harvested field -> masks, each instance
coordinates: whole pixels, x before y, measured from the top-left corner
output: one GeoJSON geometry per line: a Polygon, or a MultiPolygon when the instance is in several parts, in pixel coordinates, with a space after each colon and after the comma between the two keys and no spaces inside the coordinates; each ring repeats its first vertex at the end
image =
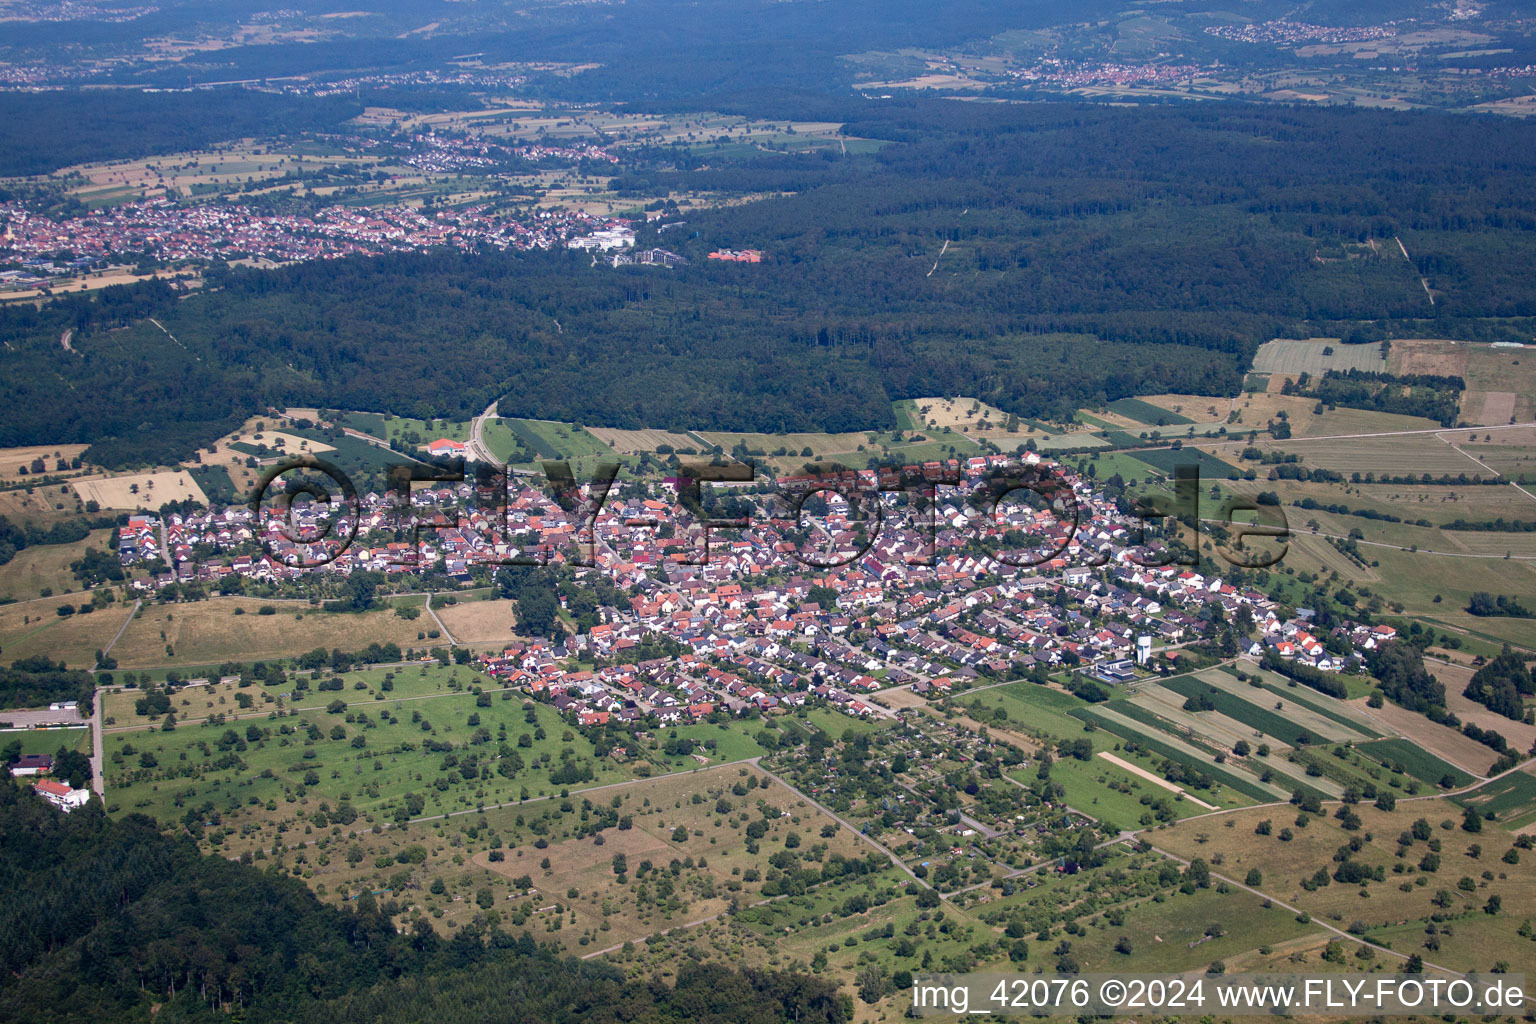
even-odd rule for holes
{"type": "Polygon", "coordinates": [[[1444,760],[1477,776],[1484,776],[1497,758],[1497,754],[1487,747],[1446,726],[1439,725],[1430,721],[1422,715],[1388,702],[1382,708],[1368,709],[1364,697],[1347,702],[1352,706],[1369,715],[1386,727],[1386,731],[1401,735],[1444,760]]]}
{"type": "Polygon", "coordinates": [[[206,505],[207,498],[189,472],[177,470],[130,474],[108,477],[85,477],[71,483],[82,501],[96,501],[102,509],[153,510],[168,502],[190,500],[206,505]]]}
{"type": "Polygon", "coordinates": [[[1464,420],[1481,425],[1496,425],[1531,419],[1536,401],[1536,350],[1531,347],[1495,347],[1490,344],[1472,343],[1435,339],[1411,339],[1392,342],[1391,371],[1400,374],[1434,374],[1460,376],[1466,381],[1460,412],[1464,420]]]}
{"type": "Polygon", "coordinates": [[[1400,375],[1424,375],[1463,376],[1467,370],[1469,354],[1474,346],[1453,341],[1438,339],[1399,339],[1392,342],[1388,363],[1388,371],[1400,375]]]}
{"type": "Polygon", "coordinates": [[[1473,421],[1480,424],[1493,425],[1510,423],[1514,421],[1517,396],[1512,392],[1482,392],[1482,405],[1480,416],[1473,421]]]}
{"type": "Polygon", "coordinates": [[[1465,688],[1476,670],[1466,666],[1446,664],[1426,658],[1426,669],[1445,686],[1447,708],[1463,722],[1470,722],[1483,729],[1498,732],[1508,740],[1511,748],[1526,752],[1536,743],[1536,727],[1504,717],[1463,695],[1465,688]]]}
{"type": "Polygon", "coordinates": [[[486,600],[444,605],[439,598],[434,604],[433,610],[459,643],[509,643],[513,640],[516,619],[513,602],[504,600],[486,600]]]}
{"type": "Polygon", "coordinates": [[[123,635],[112,652],[124,669],[164,666],[217,664],[227,660],[252,660],[301,654],[319,647],[358,651],[372,642],[394,642],[403,647],[429,644],[417,636],[432,624],[429,619],[405,620],[389,609],[352,614],[318,612],[303,602],[273,603],[275,615],[258,614],[263,601],[243,598],[219,598],[195,603],[145,607],[123,635]]]}
{"type": "Polygon", "coordinates": [[[668,446],[675,451],[685,449],[702,450],[703,446],[699,440],[687,434],[657,429],[630,430],[615,428],[588,427],[589,432],[622,454],[638,454],[642,452],[656,452],[660,446],[668,446]]]}
{"type": "Polygon", "coordinates": [[[1140,397],[1142,401],[1182,415],[1198,423],[1207,422],[1224,422],[1234,401],[1230,398],[1179,394],[1161,394],[1140,397]]]}
{"type": "Polygon", "coordinates": [[[1329,370],[1359,369],[1364,371],[1385,372],[1388,361],[1382,358],[1379,344],[1346,345],[1337,339],[1314,338],[1310,339],[1275,339],[1261,346],[1255,356],[1253,367],[1254,372],[1273,374],[1270,386],[1277,391],[1285,376],[1296,377],[1303,372],[1318,376],[1329,370]],[[1325,355],[1325,349],[1331,349],[1331,353],[1325,355]]]}

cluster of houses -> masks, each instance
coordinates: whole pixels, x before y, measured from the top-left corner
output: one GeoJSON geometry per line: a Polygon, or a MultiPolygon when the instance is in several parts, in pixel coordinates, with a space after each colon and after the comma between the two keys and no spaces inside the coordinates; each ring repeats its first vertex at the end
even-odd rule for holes
{"type": "MultiPolygon", "coordinates": [[[[359,497],[355,525],[320,543],[293,540],[284,521],[265,510],[259,522],[245,506],[154,519],[136,516],[122,532],[123,559],[169,557],[150,587],[177,579],[217,581],[230,573],[281,584],[312,572],[342,574],[368,569],[396,575],[431,564],[468,583],[475,567],[522,557],[567,564],[582,550],[588,566],[575,572],[601,574],[628,602],[598,609],[598,622],[560,643],[514,637],[483,666],[504,684],[550,698],[591,724],[649,717],[676,722],[825,702],[856,716],[885,714],[867,695],[898,685],[929,693],[983,676],[1002,679],[1042,668],[1077,667],[1112,685],[1176,662],[1180,645],[1210,634],[1213,607],[1231,621],[1244,610],[1253,623],[1253,648],[1334,672],[1350,669],[1358,656],[1338,657],[1315,635],[1305,611],[1286,619],[1278,603],[1258,590],[1180,565],[1147,565],[1146,551],[1129,545],[1137,527],[1089,481],[1031,453],[1027,460],[1064,480],[1079,505],[1075,517],[1017,502],[985,511],[973,499],[999,456],[930,463],[909,471],[960,481],[939,493],[931,534],[896,493],[884,494],[881,527],[869,536],[849,500],[827,491],[825,515],[798,523],[767,501],[741,529],[709,536],[679,505],[646,488],[631,488],[599,509],[566,509],[526,478],[509,479],[503,507],[479,494],[474,483],[429,483],[412,491],[408,506],[372,491],[359,497]],[[1020,569],[1001,563],[972,543],[978,537],[998,552],[1004,536],[1036,546],[1036,563],[1020,569]],[[636,661],[636,647],[664,642],[677,657],[636,661]],[[801,564],[806,529],[823,565],[801,564]],[[413,521],[421,526],[419,545],[402,542],[398,530],[413,521]]],[[[1391,626],[1338,626],[1348,649],[1369,649],[1396,636],[1391,626]]],[[[848,470],[844,485],[874,491],[881,474],[848,470]]],[[[300,530],[317,527],[324,505],[296,510],[300,530]]]]}
{"type": "Polygon", "coordinates": [[[29,754],[23,756],[9,768],[12,777],[37,779],[33,784],[34,791],[50,803],[64,811],[68,812],[85,805],[90,799],[89,789],[74,789],[67,783],[47,777],[53,769],[53,757],[46,754],[29,754]]]}
{"type": "Polygon", "coordinates": [[[262,257],[274,260],[295,261],[445,248],[462,250],[551,248],[572,241],[605,248],[634,244],[628,223],[573,210],[501,210],[486,204],[429,210],[400,205],[358,206],[336,203],[309,213],[263,213],[239,203],[184,204],[168,197],[157,197],[59,218],[31,212],[18,202],[0,203],[0,221],[7,226],[0,240],[0,260],[41,263],[64,249],[76,255],[66,269],[78,269],[113,259],[146,254],[168,261],[262,257]],[[584,243],[576,235],[600,238],[602,242],[584,243]]]}

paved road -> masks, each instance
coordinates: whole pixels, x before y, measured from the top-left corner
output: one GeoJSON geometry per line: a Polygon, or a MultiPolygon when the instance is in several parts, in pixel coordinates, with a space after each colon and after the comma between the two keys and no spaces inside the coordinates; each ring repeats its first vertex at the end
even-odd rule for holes
{"type": "Polygon", "coordinates": [[[480,414],[472,419],[469,433],[468,456],[472,460],[495,465],[498,461],[485,442],[483,434],[485,421],[497,415],[497,401],[493,400],[480,414]]]}
{"type": "Polygon", "coordinates": [[[93,695],[92,744],[91,767],[92,772],[91,787],[97,797],[104,800],[105,789],[104,768],[104,749],[103,716],[102,708],[104,691],[98,688],[93,695]]]}
{"type": "MultiPolygon", "coordinates": [[[[98,797],[104,800],[105,788],[104,755],[104,721],[103,704],[107,688],[98,686],[92,693],[93,713],[91,723],[92,743],[91,766],[92,773],[91,788],[98,797]]],[[[104,657],[118,641],[136,616],[142,605],[142,599],[136,599],[132,608],[117,632],[102,652],[104,657]]],[[[90,669],[93,675],[99,670],[99,662],[90,669]]]]}

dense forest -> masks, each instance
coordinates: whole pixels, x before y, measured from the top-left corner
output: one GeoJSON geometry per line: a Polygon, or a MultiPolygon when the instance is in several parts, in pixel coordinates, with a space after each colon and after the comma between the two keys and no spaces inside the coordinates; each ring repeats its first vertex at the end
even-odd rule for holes
{"type": "Polygon", "coordinates": [[[9,668],[0,668],[0,708],[34,708],[55,702],[78,701],[83,714],[90,714],[94,697],[95,681],[89,672],[78,669],[69,669],[62,661],[54,662],[44,655],[16,660],[9,668]]]}
{"type": "Polygon", "coordinates": [[[1516,721],[1525,719],[1524,697],[1536,695],[1536,686],[1528,669],[1525,657],[1514,653],[1506,646],[1500,655],[1478,669],[1463,692],[1465,696],[1486,706],[1492,711],[1516,721]]]}
{"type": "Polygon", "coordinates": [[[423,921],[407,932],[397,932],[389,917],[400,908],[365,895],[348,911],[324,906],[297,878],[199,853],[190,837],[169,838],[143,815],[109,821],[95,804],[66,816],[7,778],[0,783],[0,935],[0,1022],[169,1022],[241,1019],[248,1023],[430,1020],[451,1024],[496,1020],[654,1024],[770,1024],[786,1020],[830,1024],[846,1020],[850,1000],[824,981],[806,976],[699,965],[680,969],[674,985],[628,982],[609,965],[584,962],[500,931],[488,914],[444,941],[423,921]]]}
{"type": "MultiPolygon", "coordinates": [[[[969,393],[1022,416],[1065,417],[1076,407],[1154,391],[1234,394],[1258,344],[1276,335],[1345,334],[1363,323],[1447,337],[1516,337],[1536,325],[1536,126],[1438,115],[1211,105],[1130,110],[1054,103],[1001,107],[918,101],[840,104],[850,132],[888,141],[875,155],[770,155],[704,165],[655,159],[620,183],[636,195],[695,189],[724,193],[794,193],[718,210],[689,212],[687,230],[640,238],[679,249],[694,265],[674,271],[599,266],[579,253],[447,253],[326,261],[273,270],[215,269],[204,291],[182,299],[161,284],[0,312],[1,445],[91,441],[94,462],[173,461],[268,404],[313,405],[464,418],[500,395],[502,413],[612,426],[781,431],[894,427],[893,398],[969,393]],[[762,265],[721,264],[704,258],[716,246],[764,249],[762,265]],[[1364,242],[1401,236],[1415,262],[1364,242]],[[56,343],[65,327],[75,330],[74,356],[56,343]],[[182,344],[142,320],[154,314],[182,344]],[[1438,296],[1428,303],[1421,273],[1438,296]]],[[[805,113],[830,113],[828,101],[805,102],[805,113]]]]}
{"type": "Polygon", "coordinates": [[[0,92],[0,176],[44,174],[74,164],[111,159],[132,159],[193,149],[233,138],[269,136],[285,132],[325,131],[361,112],[361,105],[349,98],[303,99],[247,90],[220,89],[176,92],[102,91],[0,92]]]}

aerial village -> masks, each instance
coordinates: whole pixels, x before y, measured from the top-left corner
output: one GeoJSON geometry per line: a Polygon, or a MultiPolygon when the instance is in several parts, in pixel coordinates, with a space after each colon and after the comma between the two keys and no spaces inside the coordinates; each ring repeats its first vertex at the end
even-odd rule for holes
{"type": "MultiPolygon", "coordinates": [[[[981,512],[973,501],[989,470],[1018,457],[994,455],[907,468],[932,480],[948,471],[959,485],[941,490],[931,525],[905,515],[902,494],[882,494],[881,526],[868,537],[853,505],[825,479],[783,477],[825,496],[825,515],[797,523],[793,513],[765,507],[736,530],[709,529],[685,511],[668,485],[627,485],[592,517],[589,508],[564,506],[526,477],[510,477],[503,509],[469,482],[413,487],[407,508],[396,494],[359,494],[354,523],[326,520],[329,505],[233,506],[166,516],[136,515],[120,532],[120,560],[153,570],[132,585],[147,596],[176,585],[223,589],[233,579],[297,589],[309,574],[379,573],[385,581],[430,569],[467,590],[515,558],[605,580],[620,599],[597,608],[597,624],[551,638],[509,632],[503,649],[478,655],[480,667],[503,684],[552,703],[583,725],[656,718],[665,723],[780,711],[815,701],[860,718],[892,713],[862,698],[897,685],[934,697],[990,681],[1069,671],[1097,685],[1116,686],[1185,670],[1185,646],[1213,635],[1212,618],[1252,622],[1244,653],[1334,672],[1359,671],[1361,654],[1397,636],[1393,626],[1346,623],[1315,630],[1305,608],[1284,619],[1281,604],[1251,586],[1232,584],[1210,563],[1192,568],[1137,542],[1143,522],[1121,512],[1091,481],[1029,452],[1030,467],[1061,475],[1079,503],[1076,518],[1020,502],[981,512]],[[977,549],[974,539],[1034,554],[1025,568],[1006,564],[977,549]],[[638,657],[660,644],[676,656],[638,657]]],[[[839,489],[851,495],[877,487],[875,470],[844,472],[839,489]]]]}

